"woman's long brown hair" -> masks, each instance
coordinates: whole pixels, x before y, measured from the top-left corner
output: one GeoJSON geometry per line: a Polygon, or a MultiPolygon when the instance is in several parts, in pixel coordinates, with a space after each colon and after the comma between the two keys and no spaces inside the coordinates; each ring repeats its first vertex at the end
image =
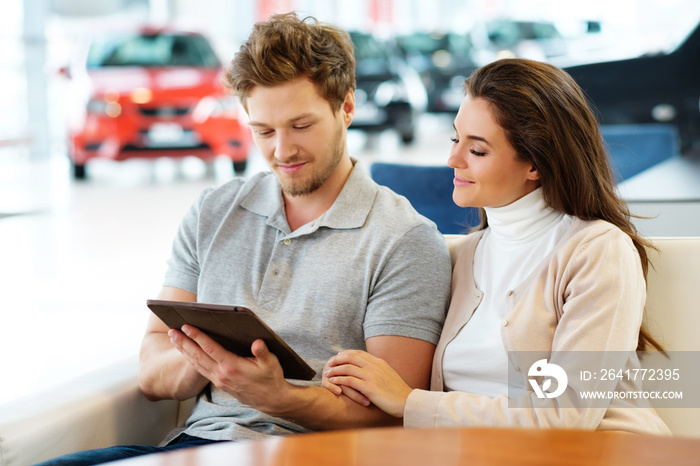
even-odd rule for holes
{"type": "MultiPolygon", "coordinates": [[[[465,82],[465,91],[470,97],[484,99],[490,103],[495,119],[504,130],[510,143],[521,157],[534,165],[539,172],[545,203],[555,210],[586,220],[602,219],[616,226],[630,237],[639,255],[645,280],[650,263],[647,250],[655,248],[651,242],[639,235],[632,222],[628,206],[615,192],[615,180],[598,123],[586,100],[584,93],[571,76],[559,68],[545,63],[521,59],[503,59],[484,66],[474,72],[465,82]]],[[[661,345],[649,334],[643,320],[638,341],[637,351],[656,349],[663,351],[661,345]]],[[[487,227],[487,220],[482,209],[480,229],[487,227]]]]}

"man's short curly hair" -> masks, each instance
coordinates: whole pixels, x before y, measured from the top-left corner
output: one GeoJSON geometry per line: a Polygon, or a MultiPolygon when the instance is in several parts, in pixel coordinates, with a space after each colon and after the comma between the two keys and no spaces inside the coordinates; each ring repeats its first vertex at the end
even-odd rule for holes
{"type": "Polygon", "coordinates": [[[310,17],[299,19],[295,13],[273,15],[269,21],[256,23],[250,36],[237,53],[226,70],[222,80],[223,84],[240,98],[242,105],[247,109],[246,100],[252,88],[259,85],[269,87],[282,84],[301,77],[306,77],[316,84],[321,94],[331,105],[334,112],[339,110],[348,92],[355,89],[355,69],[354,46],[348,33],[334,26],[321,23],[310,17]]]}

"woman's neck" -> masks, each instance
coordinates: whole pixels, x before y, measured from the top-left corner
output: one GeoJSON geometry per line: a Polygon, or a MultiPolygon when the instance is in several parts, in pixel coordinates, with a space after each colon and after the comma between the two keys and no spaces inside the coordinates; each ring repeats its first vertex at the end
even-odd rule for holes
{"type": "Polygon", "coordinates": [[[489,226],[495,238],[502,241],[525,242],[536,237],[541,233],[560,219],[564,214],[547,206],[543,198],[542,188],[541,187],[506,206],[494,208],[490,207],[485,208],[489,226]]]}

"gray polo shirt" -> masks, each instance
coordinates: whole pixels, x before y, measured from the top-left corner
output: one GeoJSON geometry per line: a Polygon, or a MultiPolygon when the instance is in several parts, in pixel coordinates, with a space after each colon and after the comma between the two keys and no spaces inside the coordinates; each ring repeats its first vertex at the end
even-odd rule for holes
{"type": "MultiPolygon", "coordinates": [[[[183,219],[175,239],[164,284],[196,293],[200,302],[241,305],[251,308],[318,372],[312,384],[319,384],[323,366],[328,359],[342,349],[365,349],[366,338],[381,335],[399,335],[437,343],[448,304],[451,275],[450,257],[445,242],[433,223],[416,213],[406,199],[375,183],[357,162],[333,206],[318,219],[291,232],[285,216],[284,203],[276,177],[270,172],[259,173],[248,180],[237,178],[218,188],[205,190],[183,219]]],[[[248,439],[262,436],[306,431],[304,427],[260,413],[211,385],[199,397],[187,425],[187,434],[215,440],[248,439]]]]}

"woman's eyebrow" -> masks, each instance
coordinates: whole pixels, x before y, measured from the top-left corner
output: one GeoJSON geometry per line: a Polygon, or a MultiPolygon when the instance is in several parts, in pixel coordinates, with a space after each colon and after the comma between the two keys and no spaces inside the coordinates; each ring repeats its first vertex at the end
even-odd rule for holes
{"type": "MultiPolygon", "coordinates": [[[[490,145],[490,143],[484,138],[480,136],[472,135],[467,135],[466,138],[471,140],[480,141],[490,145]]],[[[452,126],[456,133],[458,133],[457,129],[454,123],[453,122],[452,126]]]]}
{"type": "Polygon", "coordinates": [[[489,144],[489,142],[484,138],[480,136],[472,135],[466,135],[467,139],[484,142],[484,143],[489,144]]]}

